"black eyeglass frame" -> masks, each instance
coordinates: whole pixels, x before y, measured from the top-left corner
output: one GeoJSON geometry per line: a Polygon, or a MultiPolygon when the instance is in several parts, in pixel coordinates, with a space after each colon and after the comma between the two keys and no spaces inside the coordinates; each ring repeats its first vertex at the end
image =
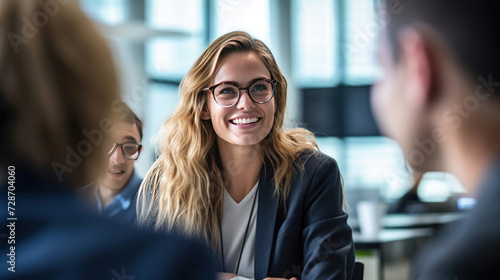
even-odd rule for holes
{"type": "Polygon", "coordinates": [[[222,82],[220,83],[207,88],[203,88],[202,91],[205,91],[210,90],[214,99],[214,100],[219,106],[227,108],[231,107],[237,104],[239,101],[241,97],[241,91],[246,89],[249,96],[251,100],[255,103],[260,104],[264,104],[272,100],[274,96],[277,81],[273,79],[262,78],[264,79],[255,80],[252,84],[245,88],[243,87],[239,87],[239,85],[235,83],[231,82],[222,82]],[[234,103],[230,105],[221,105],[217,100],[215,97],[215,88],[216,88],[221,85],[227,85],[227,84],[235,86],[238,90],[238,97],[234,103]],[[266,81],[272,84],[272,92],[271,96],[268,101],[261,102],[255,101],[251,94],[249,90],[253,85],[262,81],[266,81]]]}
{"type": "Polygon", "coordinates": [[[107,155],[110,156],[114,153],[118,146],[119,146],[122,152],[123,157],[132,160],[136,160],[139,158],[142,148],[142,144],[139,144],[131,142],[127,142],[119,144],[119,143],[114,142],[113,145],[112,149],[109,151],[107,155]],[[125,144],[136,145],[138,146],[137,153],[137,157],[134,158],[129,156],[125,154],[123,147],[123,145],[127,145],[125,144]]]}

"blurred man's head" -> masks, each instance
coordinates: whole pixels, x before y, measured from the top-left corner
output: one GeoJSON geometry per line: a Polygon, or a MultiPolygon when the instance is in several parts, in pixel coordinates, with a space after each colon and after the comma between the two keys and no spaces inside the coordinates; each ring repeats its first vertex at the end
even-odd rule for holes
{"type": "Polygon", "coordinates": [[[372,104],[377,119],[383,132],[399,141],[411,166],[416,169],[425,171],[442,169],[444,160],[449,162],[442,150],[454,145],[453,135],[463,134],[486,133],[491,125],[483,120],[493,120],[498,117],[498,101],[500,94],[494,90],[500,78],[500,34],[498,13],[500,6],[500,2],[492,1],[471,1],[463,0],[453,1],[433,0],[401,1],[387,0],[387,11],[396,2],[400,2],[401,8],[392,13],[379,39],[378,57],[383,71],[383,76],[375,85],[372,91],[372,104]]]}
{"type": "Polygon", "coordinates": [[[140,154],[142,147],[140,143],[142,139],[142,122],[130,108],[125,103],[119,102],[114,104],[115,111],[120,111],[117,116],[107,149],[108,162],[107,167],[99,178],[99,185],[114,191],[121,191],[130,179],[134,170],[134,164],[140,154]]]}
{"type": "Polygon", "coordinates": [[[77,1],[0,1],[0,100],[1,114],[0,123],[0,165],[21,164],[41,176],[57,182],[72,183],[77,186],[87,183],[97,176],[97,171],[102,168],[102,151],[103,127],[110,116],[112,102],[119,97],[118,83],[114,63],[106,41],[95,28],[95,24],[83,14],[77,1]],[[91,141],[86,137],[85,132],[93,132],[97,141],[91,141]],[[51,14],[57,8],[57,14],[51,14]]]}

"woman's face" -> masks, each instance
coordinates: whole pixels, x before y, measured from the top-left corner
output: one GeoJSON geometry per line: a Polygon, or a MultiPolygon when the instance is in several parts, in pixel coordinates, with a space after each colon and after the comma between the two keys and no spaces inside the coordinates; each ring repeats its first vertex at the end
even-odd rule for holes
{"type": "MultiPolygon", "coordinates": [[[[274,122],[274,116],[276,108],[274,96],[269,102],[261,104],[253,102],[249,95],[248,90],[241,90],[240,98],[234,106],[230,107],[223,107],[217,104],[214,98],[212,91],[207,91],[207,97],[208,111],[203,112],[202,118],[206,120],[211,119],[212,125],[217,135],[218,139],[219,145],[226,143],[234,145],[238,145],[245,146],[258,144],[268,135],[274,122]]],[[[253,52],[236,52],[227,55],[221,62],[219,68],[209,86],[217,85],[222,82],[230,82],[235,84],[242,88],[247,88],[256,80],[264,78],[271,79],[271,74],[267,68],[257,55],[253,52]]]]}

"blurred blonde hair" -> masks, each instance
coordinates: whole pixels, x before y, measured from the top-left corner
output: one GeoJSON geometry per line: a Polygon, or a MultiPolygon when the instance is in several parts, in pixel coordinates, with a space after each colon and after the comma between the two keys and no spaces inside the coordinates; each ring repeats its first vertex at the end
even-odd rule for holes
{"type": "MultiPolygon", "coordinates": [[[[39,1],[8,1],[0,3],[0,74],[0,104],[2,111],[0,140],[2,144],[0,165],[19,163],[26,165],[48,179],[56,181],[55,174],[51,167],[54,162],[65,164],[69,147],[76,150],[79,143],[86,139],[83,130],[91,131],[100,128],[100,122],[109,115],[112,102],[119,97],[118,82],[110,52],[104,38],[99,34],[94,25],[81,11],[77,1],[51,1],[43,3],[39,1]],[[47,3],[53,3],[50,8],[47,3]]],[[[96,172],[101,166],[103,151],[100,145],[92,147],[90,154],[84,156],[80,164],[63,176],[70,179],[64,183],[82,184],[96,178],[96,172]]]]}
{"type": "Polygon", "coordinates": [[[275,171],[275,194],[280,196],[282,203],[285,203],[293,178],[293,170],[297,163],[296,158],[303,150],[317,149],[313,134],[304,129],[294,129],[286,132],[282,129],[286,104],[287,83],[270,51],[262,41],[253,38],[245,32],[231,32],[216,39],[203,53],[194,64],[182,81],[180,87],[180,102],[174,113],[165,121],[160,132],[159,145],[161,153],[147,175],[139,192],[138,209],[138,219],[141,226],[151,227],[158,231],[169,231],[174,230],[192,237],[200,238],[216,248],[219,238],[219,223],[222,214],[224,177],[217,148],[216,136],[210,120],[202,120],[201,113],[207,106],[207,94],[201,90],[208,86],[210,81],[215,74],[222,59],[230,53],[237,52],[252,52],[258,55],[277,82],[275,93],[276,110],[272,130],[263,141],[262,150],[265,161],[272,165],[275,171]]]}

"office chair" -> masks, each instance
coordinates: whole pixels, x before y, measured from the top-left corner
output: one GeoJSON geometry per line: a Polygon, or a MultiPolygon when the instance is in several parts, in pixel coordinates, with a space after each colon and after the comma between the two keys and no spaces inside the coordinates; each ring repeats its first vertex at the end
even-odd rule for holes
{"type": "Polygon", "coordinates": [[[363,280],[364,274],[364,264],[360,262],[355,262],[354,267],[353,274],[351,279],[354,280],[363,280]]]}

